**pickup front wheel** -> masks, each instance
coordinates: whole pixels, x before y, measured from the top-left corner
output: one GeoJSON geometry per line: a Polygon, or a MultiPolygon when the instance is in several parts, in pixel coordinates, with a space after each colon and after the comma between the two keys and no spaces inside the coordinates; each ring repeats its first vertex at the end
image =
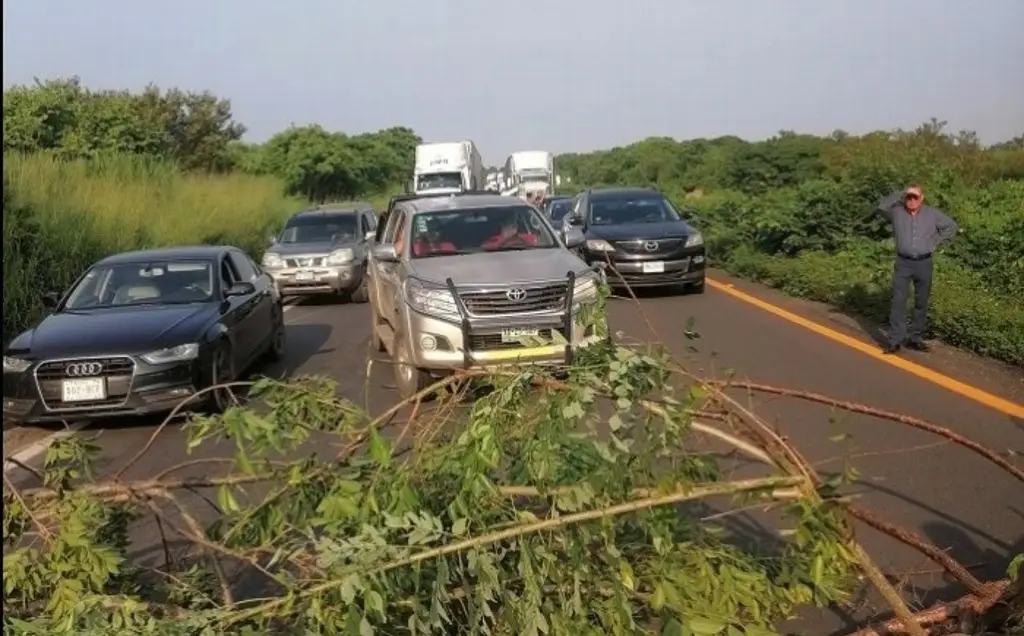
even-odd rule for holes
{"type": "MultiPolygon", "coordinates": [[[[432,382],[431,375],[413,365],[408,339],[402,331],[395,332],[394,351],[394,370],[396,386],[402,399],[409,399],[427,388],[432,382]]],[[[424,401],[428,400],[430,396],[424,396],[424,401]]]]}

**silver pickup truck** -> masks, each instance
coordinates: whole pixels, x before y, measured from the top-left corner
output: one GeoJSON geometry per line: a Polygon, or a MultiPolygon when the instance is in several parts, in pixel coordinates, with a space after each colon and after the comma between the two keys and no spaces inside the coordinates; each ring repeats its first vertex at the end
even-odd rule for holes
{"type": "Polygon", "coordinates": [[[373,338],[379,351],[389,353],[394,361],[396,385],[405,399],[428,387],[437,378],[459,369],[500,367],[522,362],[567,365],[576,349],[598,342],[603,336],[594,321],[584,324],[585,307],[597,304],[600,276],[570,250],[583,243],[583,235],[573,227],[562,237],[535,207],[513,197],[476,193],[438,197],[405,198],[394,203],[381,221],[369,258],[368,276],[373,338]]]}

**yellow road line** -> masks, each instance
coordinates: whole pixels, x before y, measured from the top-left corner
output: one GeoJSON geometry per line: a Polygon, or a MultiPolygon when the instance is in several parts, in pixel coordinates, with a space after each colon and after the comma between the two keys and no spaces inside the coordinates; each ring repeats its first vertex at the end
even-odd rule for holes
{"type": "Polygon", "coordinates": [[[738,290],[733,286],[707,277],[707,284],[715,289],[797,325],[858,351],[875,359],[910,373],[918,377],[984,405],[1012,416],[1024,419],[1024,405],[1018,404],[957,380],[931,369],[894,355],[886,355],[877,347],[797,315],[751,295],[738,290]]]}

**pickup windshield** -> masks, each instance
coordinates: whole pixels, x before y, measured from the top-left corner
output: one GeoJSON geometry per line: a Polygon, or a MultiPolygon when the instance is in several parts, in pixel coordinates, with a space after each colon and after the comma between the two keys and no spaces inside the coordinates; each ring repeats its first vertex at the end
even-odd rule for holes
{"type": "Polygon", "coordinates": [[[594,200],[590,206],[590,220],[592,225],[611,225],[645,223],[653,223],[682,220],[682,217],[666,198],[655,196],[632,197],[604,197],[594,200]]]}
{"type": "Polygon", "coordinates": [[[526,205],[512,205],[508,206],[453,210],[418,214],[413,217],[411,243],[411,258],[420,258],[458,254],[471,254],[502,251],[555,248],[560,245],[536,210],[526,205]]]}
{"type": "Polygon", "coordinates": [[[461,173],[455,172],[449,173],[440,173],[420,175],[417,178],[416,189],[419,191],[443,188],[460,188],[463,186],[461,173]]]}

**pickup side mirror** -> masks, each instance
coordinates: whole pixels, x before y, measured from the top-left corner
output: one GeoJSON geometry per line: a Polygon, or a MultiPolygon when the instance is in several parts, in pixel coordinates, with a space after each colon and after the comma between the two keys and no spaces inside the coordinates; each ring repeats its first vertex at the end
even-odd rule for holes
{"type": "Polygon", "coordinates": [[[395,262],[400,261],[395,244],[378,244],[373,246],[371,252],[374,259],[383,262],[395,262]]]}
{"type": "Polygon", "coordinates": [[[56,308],[59,303],[60,299],[60,292],[51,292],[44,293],[42,297],[42,302],[45,308],[50,309],[56,308]]]}
{"type": "Polygon", "coordinates": [[[227,297],[245,296],[255,293],[256,289],[254,284],[250,282],[236,282],[224,291],[224,296],[227,297]]]}
{"type": "Polygon", "coordinates": [[[567,247],[573,249],[583,245],[586,241],[585,235],[581,229],[577,227],[567,227],[564,232],[564,240],[567,247]]]}

